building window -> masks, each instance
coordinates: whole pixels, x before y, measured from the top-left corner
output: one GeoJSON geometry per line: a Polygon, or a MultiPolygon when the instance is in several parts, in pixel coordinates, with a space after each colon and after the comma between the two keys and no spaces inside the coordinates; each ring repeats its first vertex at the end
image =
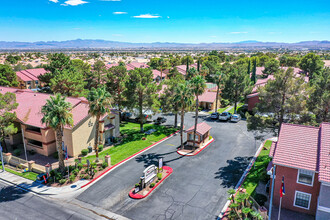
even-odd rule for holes
{"type": "Polygon", "coordinates": [[[27,81],[27,85],[31,85],[31,81],[27,81]]]}
{"type": "MultiPolygon", "coordinates": [[[[189,140],[193,141],[194,140],[193,137],[194,136],[192,132],[190,135],[189,133],[189,140]]],[[[198,141],[199,139],[197,133],[196,136],[195,141],[198,141]]]]}
{"type": "Polygon", "coordinates": [[[297,183],[298,183],[311,186],[313,185],[314,176],[314,172],[306,170],[300,170],[302,169],[298,170],[298,172],[297,183]]]}
{"type": "Polygon", "coordinates": [[[296,191],[295,194],[294,206],[306,209],[309,209],[311,197],[311,194],[306,193],[298,191],[296,191]]]}
{"type": "Polygon", "coordinates": [[[35,84],[38,84],[38,80],[37,81],[36,79],[35,84]]]}

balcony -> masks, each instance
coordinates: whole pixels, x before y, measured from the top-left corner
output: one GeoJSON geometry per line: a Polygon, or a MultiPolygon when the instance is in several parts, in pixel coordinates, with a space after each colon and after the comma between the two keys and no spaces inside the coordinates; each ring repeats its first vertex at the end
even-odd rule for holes
{"type": "Polygon", "coordinates": [[[104,129],[105,131],[110,130],[116,127],[112,124],[110,123],[106,125],[105,124],[104,129]]]}

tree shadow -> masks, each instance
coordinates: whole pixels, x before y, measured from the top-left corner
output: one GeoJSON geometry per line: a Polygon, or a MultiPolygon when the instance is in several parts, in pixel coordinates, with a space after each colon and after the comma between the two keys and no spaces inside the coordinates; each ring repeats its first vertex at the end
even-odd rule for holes
{"type": "Polygon", "coordinates": [[[5,186],[0,189],[0,194],[1,200],[0,198],[0,203],[5,202],[7,202],[17,200],[21,198],[26,194],[28,193],[28,192],[22,189],[18,188],[14,186],[5,186]]]}
{"type": "Polygon", "coordinates": [[[170,152],[161,154],[151,153],[139,155],[135,160],[139,163],[144,163],[144,167],[147,167],[151,165],[155,165],[158,166],[158,162],[160,158],[163,158],[163,166],[165,166],[169,163],[176,160],[183,158],[185,156],[182,156],[178,154],[178,157],[175,158],[170,160],[164,160],[164,157],[171,154],[176,153],[174,154],[178,153],[175,151],[170,152]]]}
{"type": "Polygon", "coordinates": [[[226,188],[230,188],[235,187],[248,165],[253,157],[236,157],[232,160],[227,160],[227,166],[219,168],[219,170],[215,173],[215,177],[213,178],[221,180],[221,184],[220,185],[225,187],[226,188]]]}

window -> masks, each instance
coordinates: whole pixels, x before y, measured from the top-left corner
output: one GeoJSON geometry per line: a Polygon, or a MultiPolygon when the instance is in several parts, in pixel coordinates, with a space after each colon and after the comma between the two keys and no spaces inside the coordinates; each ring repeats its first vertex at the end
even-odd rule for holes
{"type": "MultiPolygon", "coordinates": [[[[189,133],[189,140],[193,141],[193,136],[194,136],[192,132],[190,135],[189,133]]],[[[199,139],[197,133],[196,135],[196,139],[194,140],[198,141],[199,139]]]]}
{"type": "Polygon", "coordinates": [[[36,79],[35,84],[38,84],[38,80],[37,81],[36,79]]]}
{"type": "Polygon", "coordinates": [[[298,191],[296,191],[295,194],[294,206],[306,209],[309,209],[311,197],[311,194],[306,193],[298,191]]]}
{"type": "Polygon", "coordinates": [[[306,170],[299,170],[298,172],[297,183],[298,183],[311,186],[313,185],[314,176],[314,172],[306,170]]]}
{"type": "Polygon", "coordinates": [[[27,85],[31,85],[31,81],[27,81],[27,85]]]}

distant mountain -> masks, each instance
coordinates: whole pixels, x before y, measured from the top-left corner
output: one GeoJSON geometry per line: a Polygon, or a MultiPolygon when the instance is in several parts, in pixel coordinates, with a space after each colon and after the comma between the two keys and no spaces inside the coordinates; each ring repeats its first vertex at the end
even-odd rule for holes
{"type": "Polygon", "coordinates": [[[77,40],[58,41],[54,41],[22,42],[16,42],[0,41],[0,49],[15,49],[19,50],[34,49],[92,49],[135,49],[224,49],[228,48],[257,49],[266,48],[272,49],[277,48],[300,49],[330,49],[330,41],[305,41],[294,43],[263,42],[252,40],[238,42],[232,43],[223,43],[219,42],[209,43],[201,43],[197,44],[189,43],[157,42],[151,43],[136,43],[113,41],[102,40],[98,39],[94,40],[86,39],[75,39],[77,40]]]}

